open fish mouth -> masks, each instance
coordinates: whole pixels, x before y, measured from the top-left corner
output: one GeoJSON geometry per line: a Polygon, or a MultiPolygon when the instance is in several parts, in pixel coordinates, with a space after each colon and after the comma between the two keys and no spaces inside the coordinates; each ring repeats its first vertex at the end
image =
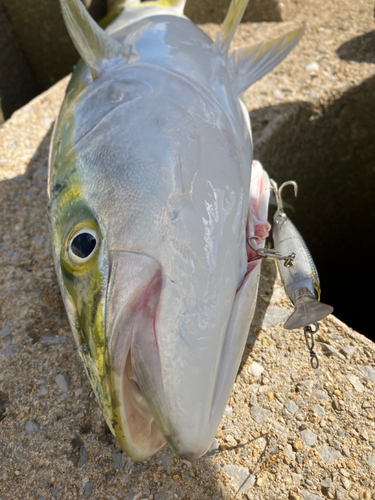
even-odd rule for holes
{"type": "MultiPolygon", "coordinates": [[[[163,272],[162,266],[152,257],[135,252],[112,252],[112,264],[107,301],[108,306],[106,324],[111,371],[112,427],[121,446],[133,459],[143,460],[154,454],[166,442],[176,455],[193,460],[203,455],[210,446],[220,422],[235,379],[255,307],[260,268],[259,260],[249,262],[243,281],[235,292],[230,305],[223,305],[229,312],[221,328],[206,321],[204,300],[194,311],[198,322],[189,323],[189,311],[175,311],[169,299],[173,293],[179,294],[178,284],[172,282],[163,272]],[[184,331],[172,327],[180,322],[184,327],[184,331]],[[199,327],[188,329],[191,324],[199,327]]],[[[248,231],[264,234],[268,231],[267,210],[263,207],[268,204],[267,175],[261,170],[256,192],[250,201],[248,231]],[[259,196],[264,197],[258,205],[259,196]]]]}

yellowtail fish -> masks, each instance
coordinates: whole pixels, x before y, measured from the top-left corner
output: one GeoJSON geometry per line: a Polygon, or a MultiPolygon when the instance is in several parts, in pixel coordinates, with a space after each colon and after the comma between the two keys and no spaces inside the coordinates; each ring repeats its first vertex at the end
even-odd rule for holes
{"type": "Polygon", "coordinates": [[[215,42],[183,15],[184,0],[162,0],[153,2],[119,1],[107,20],[111,21],[104,31],[92,20],[80,0],[59,0],[67,28],[81,58],[73,74],[54,130],[49,167],[49,218],[56,270],[65,306],[82,361],[108,425],[122,448],[136,461],[150,457],[167,442],[174,454],[191,459],[201,457],[208,449],[218,427],[238,369],[256,303],[260,263],[252,263],[246,235],[267,233],[268,177],[258,163],[252,171],[252,143],[249,116],[241,93],[280,62],[299,41],[304,29],[297,30],[273,41],[232,51],[228,49],[248,1],[234,0],[215,42]]]}

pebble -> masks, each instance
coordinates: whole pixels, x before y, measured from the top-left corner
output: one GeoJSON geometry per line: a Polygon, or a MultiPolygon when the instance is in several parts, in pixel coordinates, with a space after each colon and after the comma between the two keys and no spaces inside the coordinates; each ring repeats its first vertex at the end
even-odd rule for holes
{"type": "Polygon", "coordinates": [[[67,393],[69,385],[69,382],[66,376],[62,374],[59,374],[59,375],[55,377],[55,381],[59,388],[63,393],[67,393]]]}
{"type": "Polygon", "coordinates": [[[55,336],[55,335],[50,334],[46,334],[41,337],[39,342],[43,345],[55,345],[59,344],[66,343],[68,339],[66,336],[60,335],[55,336]]]}
{"type": "Polygon", "coordinates": [[[314,494],[308,493],[305,495],[303,495],[304,499],[305,500],[323,500],[322,497],[319,496],[314,494]]]}
{"type": "Polygon", "coordinates": [[[312,407],[312,411],[318,416],[324,417],[326,414],[324,409],[321,405],[317,404],[312,407]]]}
{"type": "Polygon", "coordinates": [[[321,344],[323,354],[324,354],[327,356],[333,356],[338,358],[344,361],[345,359],[345,357],[337,351],[332,346],[328,344],[323,342],[319,342],[320,346],[321,344]]]}
{"type": "Polygon", "coordinates": [[[0,354],[2,354],[7,360],[18,351],[20,351],[20,348],[17,346],[12,344],[8,346],[1,350],[0,349],[0,354]]]}
{"type": "Polygon", "coordinates": [[[81,468],[87,461],[89,457],[87,452],[84,446],[81,446],[80,449],[80,457],[77,463],[77,468],[81,468]]]}
{"type": "Polygon", "coordinates": [[[140,498],[141,493],[134,491],[128,491],[125,496],[125,500],[136,500],[140,498]]]}
{"type": "Polygon", "coordinates": [[[357,376],[352,374],[348,374],[347,377],[348,380],[352,385],[356,391],[360,393],[364,392],[365,388],[364,387],[357,376]]]}
{"type": "Polygon", "coordinates": [[[116,469],[121,469],[122,467],[122,453],[114,453],[113,455],[112,453],[112,458],[114,461],[116,469]]]}
{"type": "Polygon", "coordinates": [[[329,463],[333,461],[342,457],[341,453],[337,450],[336,451],[333,447],[324,445],[325,446],[322,446],[320,451],[320,455],[326,463],[329,463]]]}
{"type": "Polygon", "coordinates": [[[318,93],[315,91],[310,91],[309,96],[309,98],[314,100],[318,98],[318,93]]]}
{"type": "Polygon", "coordinates": [[[321,391],[317,390],[319,391],[316,391],[314,395],[319,399],[325,400],[326,401],[330,401],[330,397],[325,393],[321,391]]]}
{"type": "MultiPolygon", "coordinates": [[[[216,438],[215,438],[211,444],[210,447],[206,453],[207,456],[212,456],[218,453],[219,448],[219,444],[216,438]]],[[[190,465],[191,467],[191,463],[189,461],[190,465]]]]}
{"type": "Polygon", "coordinates": [[[78,388],[75,392],[75,396],[78,397],[83,393],[83,389],[82,388],[78,388]]]}
{"type": "Polygon", "coordinates": [[[306,379],[308,380],[303,380],[302,382],[305,386],[307,389],[311,391],[314,385],[314,381],[312,380],[306,379]]]}
{"type": "Polygon", "coordinates": [[[274,305],[267,308],[265,316],[264,316],[261,328],[264,330],[277,325],[286,321],[290,314],[289,310],[285,308],[278,306],[274,305]]]}
{"type": "Polygon", "coordinates": [[[350,480],[345,477],[343,477],[342,476],[341,481],[345,489],[348,490],[350,489],[352,484],[350,480]]]}
{"type": "Polygon", "coordinates": [[[316,62],[312,62],[306,66],[305,69],[308,71],[315,71],[319,70],[319,64],[316,62]]]}
{"type": "Polygon", "coordinates": [[[293,448],[295,451],[299,451],[303,449],[304,446],[302,441],[298,440],[293,442],[293,448]]]}
{"type": "Polygon", "coordinates": [[[164,492],[159,492],[154,495],[154,500],[168,500],[170,497],[168,493],[164,492]]]}
{"type": "Polygon", "coordinates": [[[233,408],[227,405],[225,408],[224,413],[225,416],[227,416],[231,414],[232,412],[233,414],[233,408]]]}
{"type": "Polygon", "coordinates": [[[259,406],[253,406],[250,410],[251,417],[252,417],[255,422],[261,425],[263,425],[265,420],[265,412],[263,408],[259,406]]]}
{"type": "Polygon", "coordinates": [[[25,423],[25,429],[28,434],[39,432],[40,428],[40,425],[36,422],[34,420],[30,420],[25,423]]]}
{"type": "Polygon", "coordinates": [[[48,386],[46,385],[42,385],[37,393],[37,396],[44,396],[48,394],[48,386]]]}
{"type": "Polygon", "coordinates": [[[315,434],[311,431],[307,429],[308,430],[303,430],[300,434],[302,439],[306,445],[311,446],[315,445],[315,444],[317,440],[317,435],[315,434]]]}
{"type": "Polygon", "coordinates": [[[284,98],[284,96],[283,92],[278,89],[276,89],[274,90],[274,94],[276,98],[276,99],[281,100],[285,99],[284,98]]]}
{"type": "Polygon", "coordinates": [[[356,347],[347,345],[340,347],[340,353],[344,355],[345,357],[349,359],[353,356],[355,351],[356,351],[356,347]]]}
{"type": "Polygon", "coordinates": [[[332,480],[331,478],[327,478],[323,480],[322,479],[321,483],[320,483],[323,488],[330,488],[332,485],[332,480]]]}
{"type": "Polygon", "coordinates": [[[87,481],[84,486],[84,496],[88,497],[91,496],[91,495],[93,491],[94,483],[90,481],[87,481]]]}
{"type": "Polygon", "coordinates": [[[172,464],[172,458],[170,454],[166,452],[163,452],[160,456],[158,460],[158,464],[161,466],[168,467],[172,464]]]}
{"type": "Polygon", "coordinates": [[[291,444],[286,444],[284,450],[287,456],[293,460],[295,459],[295,452],[293,452],[293,448],[292,448],[291,444]]]}
{"type": "Polygon", "coordinates": [[[11,325],[5,325],[3,329],[1,330],[0,331],[0,338],[3,338],[11,334],[12,329],[11,325]]]}
{"type": "Polygon", "coordinates": [[[298,407],[292,400],[288,399],[286,403],[285,402],[285,407],[288,411],[289,413],[294,414],[298,411],[299,408],[298,407]]]}
{"type": "Polygon", "coordinates": [[[292,473],[291,475],[293,483],[298,484],[300,483],[303,478],[303,475],[301,474],[292,473]]]}
{"type": "Polygon", "coordinates": [[[292,491],[289,494],[289,500],[301,500],[301,496],[297,493],[292,491]]]}
{"type": "Polygon", "coordinates": [[[249,474],[249,470],[244,467],[232,465],[227,465],[223,467],[225,472],[231,479],[233,479],[236,485],[240,492],[244,492],[248,490],[254,486],[255,482],[255,476],[249,474]]]}
{"type": "Polygon", "coordinates": [[[358,365],[357,366],[357,367],[365,377],[372,381],[372,382],[375,386],[375,370],[372,366],[358,365]]]}
{"type": "Polygon", "coordinates": [[[274,427],[275,431],[281,434],[285,433],[287,432],[287,428],[283,426],[276,422],[274,425],[274,427]]]}
{"type": "Polygon", "coordinates": [[[264,368],[260,364],[255,361],[249,366],[248,371],[248,373],[253,376],[255,377],[259,377],[262,373],[264,370],[264,368]]]}
{"type": "Polygon", "coordinates": [[[367,460],[368,465],[372,467],[375,467],[375,454],[372,454],[368,456],[366,462],[367,460]]]}

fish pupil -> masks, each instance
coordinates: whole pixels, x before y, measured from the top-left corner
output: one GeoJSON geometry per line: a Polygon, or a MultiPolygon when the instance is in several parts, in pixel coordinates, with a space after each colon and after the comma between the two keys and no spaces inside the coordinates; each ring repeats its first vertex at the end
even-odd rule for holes
{"type": "Polygon", "coordinates": [[[72,240],[71,247],[73,254],[80,258],[86,258],[92,253],[96,246],[96,238],[92,234],[88,233],[81,233],[72,240]]]}

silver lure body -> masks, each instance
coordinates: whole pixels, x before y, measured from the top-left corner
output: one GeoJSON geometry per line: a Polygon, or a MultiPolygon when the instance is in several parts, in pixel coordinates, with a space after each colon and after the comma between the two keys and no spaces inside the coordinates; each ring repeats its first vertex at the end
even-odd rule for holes
{"type": "Polygon", "coordinates": [[[174,453],[191,459],[201,456],[209,447],[221,419],[238,368],[255,307],[260,263],[248,264],[246,234],[256,234],[257,228],[267,227],[268,177],[259,165],[251,171],[252,146],[249,116],[240,92],[279,62],[296,44],[303,32],[236,54],[231,62],[226,51],[247,1],[235,1],[219,43],[212,40],[182,15],[182,1],[170,1],[181,10],[131,2],[104,33],[90,18],[79,0],[61,0],[65,21],[76,46],[86,63],[80,61],[69,85],[54,132],[49,165],[49,218],[56,270],[70,323],[87,373],[108,424],[123,449],[137,461],[151,456],[167,441],[174,453]],[[73,251],[82,236],[89,236],[80,258],[73,251]]]}
{"type": "MultiPolygon", "coordinates": [[[[295,226],[287,216],[282,207],[281,198],[282,185],[277,195],[278,207],[274,216],[273,233],[274,246],[277,253],[283,256],[295,255],[294,259],[277,260],[278,269],[286,291],[291,300],[295,306],[295,310],[283,326],[289,329],[304,327],[322,319],[333,311],[332,307],[320,302],[320,283],[318,273],[311,255],[301,235],[295,226]]],[[[275,185],[274,181],[271,182],[275,185]]]]}

